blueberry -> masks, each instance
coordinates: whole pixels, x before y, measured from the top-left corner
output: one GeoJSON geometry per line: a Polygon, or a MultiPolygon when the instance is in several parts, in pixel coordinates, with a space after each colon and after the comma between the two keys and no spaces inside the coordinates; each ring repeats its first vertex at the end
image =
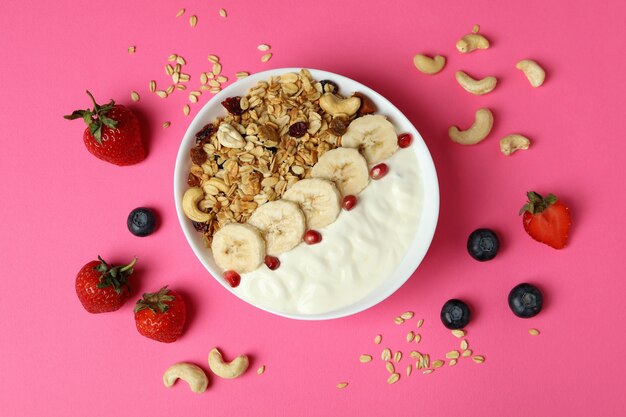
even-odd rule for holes
{"type": "Polygon", "coordinates": [[[543,304],[543,296],[540,290],[531,284],[523,283],[514,287],[509,294],[508,299],[509,306],[515,315],[522,318],[529,318],[537,315],[541,311],[543,304]]]}
{"type": "Polygon", "coordinates": [[[444,304],[440,316],[444,326],[450,329],[462,329],[467,325],[470,319],[470,312],[468,306],[463,301],[456,299],[451,299],[444,304]]]}
{"type": "Polygon", "coordinates": [[[497,254],[499,247],[499,241],[497,235],[492,231],[488,229],[477,229],[469,235],[467,243],[467,249],[470,255],[475,259],[482,262],[493,259],[497,254]]]}
{"type": "Polygon", "coordinates": [[[153,233],[157,225],[155,212],[152,209],[143,207],[139,207],[131,211],[127,219],[127,226],[130,232],[135,236],[144,237],[153,233]]]}

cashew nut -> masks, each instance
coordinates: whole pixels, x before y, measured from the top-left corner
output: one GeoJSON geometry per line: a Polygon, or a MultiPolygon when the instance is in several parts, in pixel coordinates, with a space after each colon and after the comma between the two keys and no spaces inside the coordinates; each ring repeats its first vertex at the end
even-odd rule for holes
{"type": "Polygon", "coordinates": [[[472,145],[478,143],[487,137],[491,130],[493,125],[493,114],[489,109],[483,108],[477,111],[475,115],[475,120],[471,127],[467,130],[461,131],[455,126],[450,127],[448,133],[451,140],[462,145],[472,145]]]}
{"type": "Polygon", "coordinates": [[[524,73],[531,85],[531,86],[536,88],[542,85],[545,79],[545,72],[537,62],[529,59],[519,61],[516,65],[516,68],[520,70],[524,73]]]}
{"type": "Polygon", "coordinates": [[[341,113],[351,116],[357,113],[361,105],[361,98],[354,96],[343,99],[331,93],[325,93],[319,100],[320,107],[326,112],[334,116],[335,116],[341,113]]]}
{"type": "Polygon", "coordinates": [[[182,201],[182,207],[183,211],[187,217],[193,221],[198,222],[205,222],[210,219],[210,215],[207,213],[199,209],[198,204],[200,201],[204,199],[204,192],[202,188],[198,187],[192,187],[187,189],[183,196],[182,201]]]}
{"type": "Polygon", "coordinates": [[[516,134],[512,134],[505,137],[500,140],[500,149],[503,154],[507,156],[512,154],[518,150],[527,150],[530,145],[530,140],[522,135],[516,134]]]}
{"type": "Polygon", "coordinates": [[[437,55],[432,58],[422,54],[418,54],[413,57],[413,62],[415,66],[420,72],[431,75],[435,74],[441,71],[445,65],[446,61],[445,57],[437,55]]]}
{"type": "Polygon", "coordinates": [[[227,123],[221,123],[218,129],[217,137],[220,144],[225,147],[232,148],[240,148],[244,147],[246,143],[241,134],[231,125],[227,123]]]}
{"type": "Polygon", "coordinates": [[[456,43],[456,47],[459,52],[464,53],[469,53],[477,49],[488,49],[490,45],[488,40],[484,36],[477,33],[472,33],[464,36],[456,43]]]}
{"type": "Polygon", "coordinates": [[[455,75],[457,82],[467,91],[473,94],[477,95],[481,95],[486,94],[490,92],[495,88],[497,83],[497,79],[493,76],[489,76],[479,80],[474,79],[464,72],[462,71],[457,71],[455,75]]]}
{"type": "Polygon", "coordinates": [[[230,363],[224,362],[222,355],[217,348],[213,348],[210,352],[208,358],[208,363],[211,371],[221,378],[231,379],[236,378],[243,374],[247,369],[249,365],[249,361],[247,355],[239,355],[232,361],[230,363]]]}
{"type": "Polygon", "coordinates": [[[173,365],[168,368],[163,375],[163,382],[166,387],[171,387],[177,379],[181,379],[187,382],[192,392],[199,393],[206,391],[209,382],[208,377],[200,367],[194,364],[182,362],[173,365]]]}

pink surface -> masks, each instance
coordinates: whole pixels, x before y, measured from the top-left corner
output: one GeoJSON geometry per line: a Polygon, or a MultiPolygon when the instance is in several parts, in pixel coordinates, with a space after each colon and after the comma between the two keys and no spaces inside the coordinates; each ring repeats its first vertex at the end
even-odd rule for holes
{"type": "MultiPolygon", "coordinates": [[[[54,2],[10,1],[0,16],[0,37],[3,51],[0,136],[2,185],[0,263],[4,291],[0,308],[0,416],[212,415],[263,416],[379,415],[478,416],[617,416],[626,414],[623,379],[626,366],[621,356],[624,344],[624,203],[624,72],[623,4],[616,2],[543,1],[403,2],[344,1],[188,2],[118,1],[89,5],[62,0],[54,2]],[[171,52],[185,56],[192,76],[209,69],[207,54],[219,54],[226,75],[233,80],[235,71],[295,66],[318,68],[340,73],[374,88],[405,112],[425,138],[437,166],[441,189],[441,218],[432,246],[419,270],[397,293],[373,309],[352,317],[326,322],[298,322],[263,313],[230,295],[207,274],[186,243],[175,216],[172,189],[173,165],[179,141],[191,119],[181,112],[186,93],[162,101],[146,90],[150,79],[166,83],[163,65],[171,52]],[[99,254],[115,263],[139,256],[133,298],[167,284],[185,294],[191,311],[185,336],[173,345],[160,344],[137,335],[132,316],[132,300],[116,313],[97,315],[85,313],[74,294],[74,276],[81,266],[99,254]],[[82,145],[82,123],[65,121],[61,115],[87,105],[86,87],[102,102],[111,97],[139,112],[149,143],[149,157],[137,166],[119,168],[92,158],[82,145]],[[414,374],[390,387],[379,354],[383,345],[406,353],[399,368],[404,371],[410,346],[403,339],[416,320],[402,326],[393,325],[393,317],[408,309],[425,319],[420,350],[439,358],[459,344],[437,321],[442,302],[455,296],[469,301],[475,316],[468,328],[469,347],[488,358],[482,366],[466,360],[428,375],[414,374]],[[556,193],[572,207],[573,223],[570,247],[559,252],[531,240],[523,231],[517,212],[528,189],[556,193]],[[245,351],[252,357],[251,371],[239,380],[212,379],[208,392],[195,396],[182,383],[167,391],[160,376],[171,363],[187,359],[206,367],[206,355],[212,346],[221,346],[228,357],[245,351]],[[469,125],[478,106],[492,107],[496,119],[493,135],[475,148],[451,144],[445,135],[449,124],[469,125]],[[505,302],[509,289],[523,280],[539,284],[546,294],[546,310],[532,320],[514,318],[505,302]],[[501,235],[502,251],[493,262],[477,263],[465,253],[466,236],[476,227],[491,227],[501,235]],[[126,232],[125,220],[130,209],[144,204],[160,211],[163,224],[154,236],[139,239],[126,232]],[[477,76],[496,75],[499,87],[488,96],[472,97],[455,84],[453,74],[459,68],[477,76]],[[490,50],[460,56],[453,44],[477,22],[493,44],[490,50]],[[535,91],[514,67],[516,60],[530,57],[542,63],[549,74],[545,85],[535,91]],[[411,57],[417,52],[446,55],[449,64],[441,74],[430,78],[415,71],[411,57]],[[497,139],[515,131],[533,138],[532,149],[507,159],[499,153],[497,139]],[[259,43],[270,43],[274,56],[267,64],[260,63],[259,43]],[[375,362],[359,364],[360,353],[372,353],[375,362]],[[143,98],[132,104],[128,93],[135,88],[143,98]],[[187,24],[191,13],[200,17],[195,30],[187,24]],[[372,343],[377,333],[385,335],[380,348],[372,343]],[[526,333],[531,326],[542,330],[537,338],[526,333]],[[188,10],[180,20],[173,17],[181,6],[188,10]],[[351,383],[344,391],[334,388],[342,380],[351,383]],[[268,368],[262,377],[254,372],[262,363],[268,368]],[[218,17],[219,6],[228,10],[228,19],[218,17]],[[130,44],[138,46],[135,56],[125,52],[130,44]],[[168,130],[160,128],[165,119],[173,123],[168,130]]],[[[211,96],[206,93],[192,109],[192,116],[211,96]]]]}

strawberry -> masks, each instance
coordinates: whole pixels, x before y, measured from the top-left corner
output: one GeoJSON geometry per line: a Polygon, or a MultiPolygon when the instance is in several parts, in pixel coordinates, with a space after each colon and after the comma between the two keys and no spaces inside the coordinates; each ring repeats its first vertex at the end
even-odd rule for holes
{"type": "Polygon", "coordinates": [[[129,297],[130,291],[128,282],[128,278],[133,272],[133,267],[136,262],[137,258],[134,258],[131,263],[125,266],[108,265],[99,255],[98,260],[94,260],[83,266],[77,275],[75,285],[76,293],[84,308],[91,313],[101,313],[115,311],[119,309],[129,297]]]}
{"type": "Polygon", "coordinates": [[[132,111],[122,105],[118,105],[112,100],[107,104],[101,106],[97,104],[91,93],[86,91],[94,105],[94,109],[78,110],[63,117],[70,120],[82,118],[88,126],[84,131],[83,138],[85,144],[90,153],[102,160],[119,166],[132,165],[145,159],[145,151],[142,143],[140,129],[138,120],[132,111]]]}
{"type": "Polygon", "coordinates": [[[134,309],[136,326],[140,334],[146,337],[156,340],[160,342],[169,343],[176,341],[182,333],[186,318],[186,306],[183,298],[177,292],[170,290],[165,286],[156,293],[144,293],[142,299],[138,300],[134,309]]]}
{"type": "Polygon", "coordinates": [[[567,243],[569,230],[571,223],[569,210],[555,195],[551,194],[544,198],[536,192],[531,191],[527,193],[528,201],[522,208],[519,214],[523,214],[523,224],[526,231],[533,239],[546,244],[557,249],[561,249],[565,247],[567,243]]]}

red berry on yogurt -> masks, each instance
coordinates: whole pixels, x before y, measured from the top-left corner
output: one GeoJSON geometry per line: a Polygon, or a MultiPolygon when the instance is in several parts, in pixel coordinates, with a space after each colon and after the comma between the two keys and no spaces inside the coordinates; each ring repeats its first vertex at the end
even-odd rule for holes
{"type": "Polygon", "coordinates": [[[347,195],[342,199],[341,204],[343,209],[347,211],[348,211],[352,210],[357,203],[357,197],[354,195],[347,195]]]}
{"type": "Polygon", "coordinates": [[[280,265],[280,261],[276,256],[266,255],[264,261],[267,267],[271,270],[276,270],[280,265]]]}
{"type": "Polygon", "coordinates": [[[375,180],[381,179],[383,177],[388,173],[389,169],[388,165],[384,163],[380,163],[371,168],[370,173],[370,177],[375,180]]]}
{"type": "Polygon", "coordinates": [[[409,133],[403,133],[398,136],[398,146],[401,148],[406,148],[410,146],[412,142],[412,135],[409,133]]]}
{"type": "Polygon", "coordinates": [[[231,287],[235,288],[236,287],[240,284],[241,278],[239,274],[236,271],[228,270],[224,272],[224,278],[228,283],[231,287]]]}
{"type": "Polygon", "coordinates": [[[317,231],[313,230],[307,230],[304,235],[304,239],[305,243],[311,245],[319,243],[322,239],[322,235],[317,231]]]}

